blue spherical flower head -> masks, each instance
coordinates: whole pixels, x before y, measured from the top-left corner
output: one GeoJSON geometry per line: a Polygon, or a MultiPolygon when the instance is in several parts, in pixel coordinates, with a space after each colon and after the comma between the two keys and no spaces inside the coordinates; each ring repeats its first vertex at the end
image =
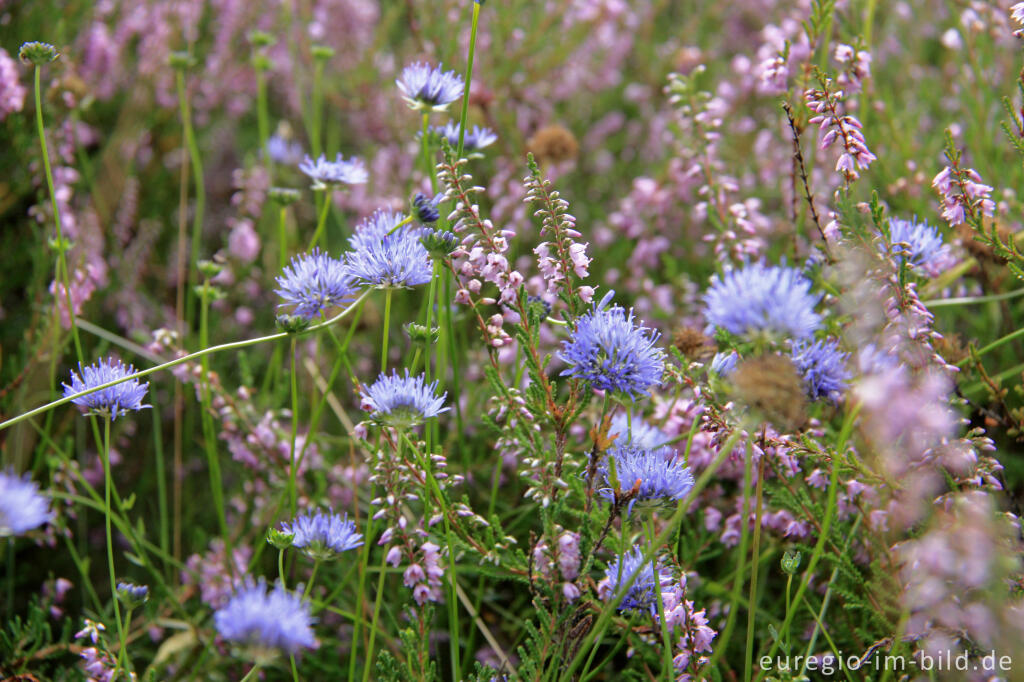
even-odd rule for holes
{"type": "MultiPolygon", "coordinates": [[[[463,148],[465,152],[476,152],[494,143],[497,139],[497,135],[489,129],[473,125],[472,129],[467,128],[463,140],[463,148]]],[[[429,131],[439,137],[445,138],[453,149],[457,149],[460,131],[460,127],[458,123],[450,121],[443,126],[432,126],[429,131]]]]}
{"type": "Polygon", "coordinates": [[[292,655],[299,653],[303,648],[314,649],[317,645],[312,628],[313,621],[310,604],[295,593],[287,591],[279,582],[270,590],[262,577],[256,583],[249,577],[226,604],[214,614],[214,623],[221,636],[228,640],[249,647],[252,657],[257,660],[270,661],[279,651],[292,655]]]}
{"type": "Polygon", "coordinates": [[[847,367],[848,354],[841,350],[836,339],[811,343],[797,342],[793,344],[791,355],[793,363],[803,380],[805,388],[812,399],[827,399],[837,404],[840,397],[847,387],[846,381],[852,376],[847,367]]]}
{"type": "Polygon", "coordinates": [[[577,320],[577,326],[570,339],[564,342],[560,356],[570,367],[561,374],[587,380],[595,389],[624,393],[631,396],[646,395],[651,386],[660,384],[664,366],[664,352],[655,346],[659,333],[635,323],[633,313],[617,305],[607,307],[613,292],[609,292],[594,309],[577,320]]]}
{"type": "Polygon", "coordinates": [[[404,218],[401,214],[384,211],[378,211],[358,226],[349,241],[352,249],[346,256],[346,262],[351,272],[360,283],[379,288],[409,288],[428,283],[433,274],[430,256],[421,242],[424,228],[407,226],[397,227],[404,218]]]}
{"type": "Polygon", "coordinates": [[[611,420],[608,436],[616,436],[615,444],[619,445],[628,442],[642,448],[653,449],[664,445],[671,439],[659,429],[650,425],[639,415],[629,415],[625,412],[617,412],[611,420]]]}
{"type": "Polygon", "coordinates": [[[411,378],[407,368],[404,375],[399,376],[394,369],[390,375],[380,374],[375,382],[364,389],[362,405],[363,409],[371,412],[371,417],[380,424],[396,427],[411,427],[450,409],[444,406],[446,391],[439,398],[436,394],[438,381],[426,384],[423,374],[411,378]]]}
{"type": "Polygon", "coordinates": [[[437,221],[441,216],[437,207],[444,198],[444,193],[439,193],[431,199],[421,193],[417,193],[414,197],[412,203],[414,211],[419,222],[425,225],[431,225],[437,221]]]}
{"type": "Polygon", "coordinates": [[[40,494],[37,484],[31,480],[29,476],[19,477],[11,471],[4,472],[0,471],[0,537],[19,536],[52,520],[56,514],[51,510],[48,499],[40,494]]]}
{"type": "MultiPolygon", "coordinates": [[[[936,276],[953,265],[956,261],[949,246],[945,244],[939,231],[925,222],[920,223],[893,218],[889,222],[890,230],[887,249],[898,264],[906,260],[908,266],[931,277],[936,276]]],[[[884,252],[887,246],[883,243],[879,246],[884,252]]]]}
{"type": "Polygon", "coordinates": [[[332,512],[326,513],[322,512],[301,515],[295,518],[290,524],[286,522],[281,524],[281,531],[293,535],[291,545],[300,549],[308,556],[316,560],[328,561],[336,559],[343,552],[363,545],[363,536],[356,531],[356,525],[347,519],[347,515],[341,516],[332,512]]]}
{"type": "Polygon", "coordinates": [[[821,297],[811,293],[811,282],[795,269],[783,266],[769,266],[763,263],[749,264],[738,270],[730,270],[721,276],[713,275],[711,285],[704,297],[706,319],[711,326],[718,327],[738,336],[766,334],[798,339],[808,338],[820,327],[821,317],[814,309],[821,297]]]}
{"type": "MultiPolygon", "coordinates": [[[[102,416],[109,416],[113,419],[129,410],[138,410],[152,406],[141,404],[148,389],[148,382],[140,382],[136,379],[130,379],[104,389],[70,400],[75,404],[85,408],[89,412],[102,416]]],[[[120,360],[109,358],[88,366],[79,365],[79,372],[71,371],[71,385],[64,383],[64,397],[69,397],[109,382],[122,379],[135,373],[134,367],[130,365],[125,366],[120,360]]]]}
{"type": "Polygon", "coordinates": [[[598,489],[598,494],[613,501],[616,489],[625,492],[631,490],[639,483],[638,494],[628,505],[627,513],[631,512],[634,504],[639,503],[644,507],[654,507],[683,500],[694,486],[694,478],[689,468],[667,447],[646,448],[629,441],[621,442],[617,440],[597,469],[606,487],[598,489]]]}
{"type": "Polygon", "coordinates": [[[635,544],[632,550],[615,559],[607,568],[601,590],[605,599],[614,598],[635,573],[636,578],[625,593],[617,608],[620,611],[644,611],[654,616],[657,612],[657,596],[658,586],[655,581],[659,581],[663,592],[667,591],[671,582],[671,574],[659,565],[656,573],[651,560],[643,561],[643,549],[635,544]]]}
{"type": "Polygon", "coordinates": [[[319,190],[326,189],[329,185],[348,184],[365,184],[368,179],[368,174],[362,160],[354,157],[348,161],[339,153],[333,162],[328,160],[326,156],[322,154],[314,161],[308,154],[298,168],[313,180],[313,189],[319,190]]]}
{"type": "Polygon", "coordinates": [[[285,301],[278,307],[294,306],[293,314],[306,320],[311,320],[332,307],[341,306],[350,301],[356,288],[354,278],[342,261],[331,257],[315,248],[311,253],[296,256],[277,278],[279,288],[274,291],[285,301]]]}
{"type": "Polygon", "coordinates": [[[433,68],[428,64],[418,62],[405,67],[396,83],[403,94],[403,98],[413,110],[445,111],[449,104],[461,98],[464,91],[464,79],[453,71],[443,72],[441,64],[433,68]]]}

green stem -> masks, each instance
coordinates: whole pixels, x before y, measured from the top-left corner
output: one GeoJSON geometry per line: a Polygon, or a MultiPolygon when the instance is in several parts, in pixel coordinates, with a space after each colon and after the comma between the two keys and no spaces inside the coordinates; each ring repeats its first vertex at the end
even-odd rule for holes
{"type": "MultiPolygon", "coordinates": [[[[976,351],[977,356],[982,356],[1016,339],[1024,336],[1024,328],[1021,328],[994,341],[976,351]]],[[[962,368],[971,362],[971,357],[969,356],[957,363],[957,366],[962,368]]]]}
{"type": "Polygon", "coordinates": [[[307,250],[311,252],[317,244],[325,229],[327,217],[331,202],[331,192],[329,188],[323,191],[323,202],[315,231],[311,241],[307,250]]]}
{"type": "Polygon", "coordinates": [[[746,575],[745,561],[747,550],[748,529],[749,523],[751,470],[752,466],[752,447],[749,435],[745,447],[745,455],[742,511],[741,516],[741,531],[740,542],[737,557],[737,565],[732,586],[730,598],[730,609],[724,629],[709,663],[707,669],[712,670],[718,660],[724,653],[727,648],[735,622],[741,591],[746,575]]]}
{"type": "Polygon", "coordinates": [[[1000,294],[995,294],[983,296],[936,299],[922,301],[922,304],[929,309],[940,307],[947,307],[959,305],[968,305],[1007,300],[1021,296],[1024,296],[1024,288],[1000,294]]]}
{"type": "MultiPolygon", "coordinates": [[[[76,399],[117,385],[130,380],[144,377],[172,367],[223,351],[234,350],[286,338],[292,335],[287,332],[280,332],[260,337],[211,346],[173,360],[125,376],[55,400],[0,423],[0,431],[52,409],[71,402],[76,399]]],[[[368,295],[368,290],[336,316],[325,321],[309,327],[301,333],[308,334],[328,327],[347,316],[358,307],[368,295]]]]}
{"type": "Polygon", "coordinates": [[[279,231],[278,237],[279,245],[279,269],[283,270],[287,264],[287,256],[288,252],[287,243],[287,207],[281,206],[279,210],[279,231]]]}
{"type": "MultiPolygon", "coordinates": [[[[671,629],[666,620],[662,594],[660,574],[656,559],[652,559],[651,565],[654,578],[656,597],[656,603],[662,639],[663,663],[663,674],[667,680],[672,680],[674,668],[672,652],[673,648],[671,642],[671,629]]],[[[650,543],[654,543],[656,535],[652,516],[648,516],[646,524],[647,535],[650,543]]]]}
{"type": "Polygon", "coordinates": [[[386,554],[383,554],[381,560],[379,568],[379,575],[370,632],[369,642],[368,642],[362,678],[362,682],[368,682],[371,669],[373,665],[373,657],[376,634],[378,630],[378,622],[384,587],[384,583],[386,576],[386,554]]]}
{"type": "MultiPolygon", "coordinates": [[[[34,70],[34,88],[37,129],[46,180],[51,200],[58,243],[56,247],[58,253],[57,270],[55,279],[62,280],[65,296],[65,304],[68,310],[72,336],[76,350],[78,362],[84,362],[84,356],[78,332],[70,290],[71,286],[69,272],[66,259],[66,246],[63,234],[60,213],[55,192],[55,186],[46,142],[42,108],[40,67],[36,66],[34,70]]],[[[55,310],[56,329],[59,329],[59,311],[55,310]]],[[[54,358],[58,353],[58,349],[55,343],[54,352],[54,358]]]]}
{"type": "MultiPolygon", "coordinates": [[[[200,154],[191,120],[190,106],[185,88],[184,69],[177,69],[176,76],[176,82],[187,152],[192,168],[196,192],[196,196],[193,219],[190,258],[190,267],[188,275],[188,290],[192,290],[196,280],[198,254],[199,252],[205,202],[204,173],[200,154]]],[[[192,298],[186,290],[186,309],[185,316],[187,322],[191,317],[191,306],[192,298]]]]}
{"type": "MultiPolygon", "coordinates": [[[[795,596],[793,602],[799,605],[820,559],[829,536],[831,526],[836,514],[837,508],[839,457],[845,451],[846,443],[862,404],[857,402],[849,411],[840,432],[836,450],[836,455],[833,459],[827,498],[826,516],[822,525],[821,531],[807,568],[802,577],[795,596]]],[[[788,632],[797,609],[792,609],[786,616],[779,631],[788,632]]],[[[767,656],[773,658],[780,643],[776,638],[767,656]]],[[[764,673],[762,670],[755,679],[760,680],[764,673]]]]}
{"type": "Polygon", "coordinates": [[[381,372],[384,373],[387,368],[387,364],[389,337],[391,306],[392,295],[393,289],[389,287],[385,291],[385,307],[383,323],[383,335],[381,355],[381,372]]]}
{"type": "Polygon", "coordinates": [[[758,586],[759,550],[761,531],[761,518],[763,507],[763,491],[764,459],[763,455],[759,461],[755,495],[756,499],[751,572],[750,584],[748,598],[748,617],[746,634],[744,679],[750,679],[754,652],[753,643],[756,618],[756,599],[758,586]]]}
{"type": "Polygon", "coordinates": [[[313,584],[314,584],[318,568],[320,564],[320,560],[316,559],[314,563],[310,578],[304,590],[303,597],[305,599],[309,598],[313,584]]]}
{"type": "Polygon", "coordinates": [[[322,107],[321,103],[322,97],[321,93],[322,87],[322,76],[324,68],[324,60],[315,57],[311,103],[313,110],[310,117],[311,121],[310,130],[310,139],[314,155],[318,156],[322,153],[321,136],[321,125],[322,107]]]}
{"type": "Polygon", "coordinates": [[[160,548],[165,555],[170,553],[170,539],[166,483],[166,467],[164,457],[163,438],[160,413],[159,408],[153,408],[152,412],[158,500],[160,548]]]}
{"type": "MultiPolygon", "coordinates": [[[[227,525],[223,494],[222,480],[217,449],[217,437],[212,415],[212,399],[209,381],[209,357],[203,356],[200,361],[201,371],[200,383],[202,408],[201,412],[204,446],[206,452],[212,496],[217,514],[220,531],[225,543],[227,568],[229,572],[233,572],[231,557],[233,553],[231,537],[227,525]]],[[[199,342],[201,347],[207,347],[209,343],[209,303],[210,285],[205,281],[201,288],[199,342]]]]}
{"type": "Polygon", "coordinates": [[[266,81],[264,69],[257,65],[256,69],[257,87],[257,108],[258,130],[263,159],[268,174],[269,184],[273,187],[273,162],[269,153],[269,120],[266,81]]]}
{"type": "Polygon", "coordinates": [[[470,40],[465,79],[465,84],[460,119],[459,137],[456,158],[461,159],[463,154],[465,133],[467,118],[470,89],[475,52],[480,6],[483,0],[476,0],[473,4],[472,22],[470,40]]]}
{"type": "Polygon", "coordinates": [[[15,548],[15,539],[13,535],[8,538],[7,545],[8,545],[7,578],[7,593],[4,614],[6,618],[10,618],[13,614],[14,608],[15,561],[16,557],[15,548]]]}
{"type": "Polygon", "coordinates": [[[104,505],[108,568],[112,601],[114,609],[120,645],[116,665],[111,679],[117,679],[118,671],[124,668],[125,646],[124,627],[122,621],[117,594],[111,523],[112,510],[111,505],[111,493],[113,485],[110,467],[110,443],[111,415],[107,414],[104,421],[104,435],[103,448],[101,452],[105,483],[105,494],[104,505]]]}
{"type": "MultiPolygon", "coordinates": [[[[650,561],[656,553],[656,548],[664,544],[675,530],[692,503],[700,493],[711,481],[718,469],[731,452],[742,433],[743,426],[739,425],[722,446],[713,462],[700,476],[684,500],[680,501],[676,511],[652,544],[643,551],[642,562],[650,561]]],[[[566,669],[563,679],[570,679],[582,660],[583,655],[590,650],[597,638],[603,634],[615,612],[614,605],[620,602],[624,595],[629,591],[641,572],[636,571],[622,582],[618,591],[603,606],[593,628],[589,632],[566,669]]]]}
{"type": "Polygon", "coordinates": [[[294,337],[291,341],[291,349],[292,359],[290,371],[291,387],[291,405],[292,409],[291,422],[290,461],[288,487],[289,501],[291,516],[295,516],[297,512],[296,469],[296,448],[298,417],[297,358],[297,347],[296,340],[294,337]]]}
{"type": "Polygon", "coordinates": [[[261,667],[261,663],[256,663],[250,670],[241,680],[241,682],[249,682],[258,679],[257,675],[261,667]]]}

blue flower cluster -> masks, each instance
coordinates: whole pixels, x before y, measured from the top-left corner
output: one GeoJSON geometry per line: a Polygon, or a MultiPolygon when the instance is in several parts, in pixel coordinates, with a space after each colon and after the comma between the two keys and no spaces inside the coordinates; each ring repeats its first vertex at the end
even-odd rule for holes
{"type": "Polygon", "coordinates": [[[356,525],[346,517],[332,512],[328,513],[320,512],[319,513],[298,515],[291,523],[283,522],[280,530],[293,536],[291,544],[312,558],[319,560],[332,560],[342,552],[360,547],[364,544],[362,535],[356,531],[356,525]]]}
{"type": "Polygon", "coordinates": [[[423,375],[411,377],[407,368],[403,377],[393,370],[391,375],[380,374],[377,380],[363,391],[363,408],[371,412],[371,417],[377,422],[396,427],[411,427],[450,409],[443,406],[447,393],[436,397],[437,380],[427,385],[423,375]]]}
{"type": "MultiPolygon", "coordinates": [[[[148,382],[141,382],[136,379],[131,379],[86,395],[72,399],[71,402],[99,415],[109,415],[113,419],[129,410],[138,410],[151,406],[142,404],[148,389],[148,382]]],[[[134,366],[125,365],[119,360],[109,358],[85,367],[79,364],[79,373],[71,371],[70,384],[63,383],[65,397],[69,397],[112,381],[121,380],[135,373],[134,366]]]]}
{"type": "Polygon", "coordinates": [[[351,274],[362,284],[382,288],[412,287],[428,283],[433,275],[430,256],[421,242],[423,228],[407,226],[396,228],[404,218],[401,214],[378,210],[358,226],[349,240],[352,250],[347,255],[346,263],[351,274]]]}
{"type": "Polygon", "coordinates": [[[800,341],[793,344],[791,355],[793,363],[802,378],[808,393],[812,399],[824,398],[836,403],[847,386],[846,382],[852,376],[847,367],[848,354],[841,350],[837,341],[831,340],[810,342],[800,341]]]}
{"type": "Polygon", "coordinates": [[[628,505],[627,512],[631,512],[635,503],[647,504],[679,501],[685,498],[694,485],[694,478],[689,468],[667,447],[646,448],[632,441],[619,443],[618,439],[598,468],[598,472],[607,487],[597,489],[599,494],[609,500],[613,500],[616,487],[623,491],[631,490],[639,481],[639,493],[628,505]],[[614,465],[614,481],[612,474],[612,465],[614,465]]]}
{"type": "Polygon", "coordinates": [[[248,578],[226,604],[214,613],[214,623],[221,636],[230,641],[259,648],[280,650],[292,656],[304,648],[315,648],[317,645],[312,628],[313,621],[310,604],[278,583],[268,591],[266,580],[261,577],[257,583],[248,578]]]}
{"type": "MultiPolygon", "coordinates": [[[[492,130],[474,125],[471,129],[467,127],[463,141],[463,148],[466,153],[480,150],[492,144],[497,140],[497,136],[492,130]]],[[[449,122],[442,126],[431,126],[430,132],[436,136],[445,138],[453,149],[457,148],[460,130],[459,124],[455,122],[449,122]]]]}
{"type": "Polygon", "coordinates": [[[405,67],[396,83],[403,94],[403,99],[414,109],[422,109],[442,111],[450,104],[463,96],[464,88],[464,79],[453,71],[444,72],[441,64],[432,68],[429,64],[418,62],[405,67]]]}
{"type": "Polygon", "coordinates": [[[720,277],[713,276],[711,285],[704,297],[706,319],[711,327],[718,327],[736,335],[746,335],[760,333],[773,333],[796,339],[809,338],[821,326],[821,316],[814,310],[821,296],[810,293],[811,283],[798,270],[782,266],[769,266],[763,263],[754,263],[737,270],[730,270],[720,277]]]}
{"type": "Polygon", "coordinates": [[[368,173],[361,159],[355,158],[347,160],[339,153],[334,161],[329,161],[323,153],[314,161],[308,154],[298,168],[314,181],[313,185],[314,189],[323,189],[330,185],[343,184],[365,184],[368,179],[368,173]]]}
{"type": "Polygon", "coordinates": [[[29,476],[19,477],[11,471],[5,472],[0,471],[0,538],[21,535],[52,520],[56,514],[51,510],[48,499],[40,494],[37,484],[31,480],[29,476]]]}
{"type": "Polygon", "coordinates": [[[279,307],[294,305],[293,314],[310,321],[329,308],[343,305],[351,300],[356,288],[354,278],[345,264],[341,260],[333,258],[316,248],[310,253],[294,257],[289,265],[284,268],[282,275],[277,277],[278,288],[275,292],[285,300],[279,307]]]}
{"type": "Polygon", "coordinates": [[[606,569],[606,599],[614,597],[635,573],[637,576],[617,607],[619,611],[643,611],[653,615],[657,613],[657,587],[656,580],[660,582],[663,590],[667,590],[671,578],[659,565],[657,575],[651,561],[644,561],[642,548],[635,544],[632,550],[615,559],[606,569]]]}
{"type": "Polygon", "coordinates": [[[634,323],[632,309],[628,312],[618,305],[607,307],[614,292],[609,292],[591,312],[580,317],[570,339],[564,341],[560,356],[570,367],[561,374],[587,380],[595,389],[625,393],[631,396],[647,395],[649,387],[660,384],[664,366],[664,352],[654,344],[660,337],[660,333],[634,323]]]}
{"type": "Polygon", "coordinates": [[[920,223],[893,218],[889,222],[889,251],[898,263],[905,261],[910,267],[933,277],[950,267],[956,261],[949,246],[944,243],[941,235],[937,229],[926,222],[920,223]]]}

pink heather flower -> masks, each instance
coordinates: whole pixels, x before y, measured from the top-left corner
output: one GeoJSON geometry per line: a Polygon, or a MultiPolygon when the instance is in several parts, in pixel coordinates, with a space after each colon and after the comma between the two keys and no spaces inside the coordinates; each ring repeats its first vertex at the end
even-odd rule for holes
{"type": "Polygon", "coordinates": [[[0,121],[4,120],[8,114],[22,111],[26,90],[20,83],[16,62],[9,55],[6,51],[0,48],[0,121]]]}
{"type": "Polygon", "coordinates": [[[952,226],[965,222],[968,217],[975,218],[979,215],[992,216],[996,205],[990,197],[993,190],[991,186],[983,184],[980,175],[972,169],[964,169],[954,165],[953,167],[947,166],[934,177],[932,184],[939,195],[943,206],[942,217],[952,226]]]}
{"type": "Polygon", "coordinates": [[[837,141],[841,141],[843,149],[836,164],[836,169],[849,181],[859,177],[859,170],[867,169],[877,157],[869,150],[862,132],[862,125],[855,117],[841,112],[843,92],[839,90],[830,90],[831,79],[822,79],[822,89],[809,89],[805,91],[805,98],[809,107],[815,114],[808,122],[812,124],[817,123],[823,133],[819,146],[821,150],[826,150],[837,141]]]}
{"type": "Polygon", "coordinates": [[[245,264],[253,263],[260,251],[260,239],[253,227],[252,221],[247,219],[235,220],[228,238],[228,250],[233,257],[245,264]]]}

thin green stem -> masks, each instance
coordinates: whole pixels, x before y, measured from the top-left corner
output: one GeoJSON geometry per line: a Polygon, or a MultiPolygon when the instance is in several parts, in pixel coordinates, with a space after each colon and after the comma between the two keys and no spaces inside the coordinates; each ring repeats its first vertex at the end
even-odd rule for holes
{"type": "Polygon", "coordinates": [[[258,64],[255,69],[257,82],[257,113],[258,131],[264,164],[267,170],[270,185],[273,186],[273,163],[269,151],[269,119],[265,70],[258,64]]]}
{"type": "MultiPolygon", "coordinates": [[[[58,255],[56,278],[62,282],[72,335],[78,361],[84,363],[84,356],[78,332],[72,299],[70,292],[70,277],[66,257],[66,243],[63,235],[61,218],[55,192],[55,188],[45,135],[41,93],[41,73],[38,65],[34,69],[34,89],[37,130],[47,185],[51,200],[57,239],[56,247],[58,255]]],[[[59,329],[59,314],[55,306],[56,329],[59,329]]],[[[54,359],[58,353],[58,346],[54,345],[54,359]]]]}
{"type": "Polygon", "coordinates": [[[160,548],[165,555],[170,553],[170,531],[167,498],[166,479],[166,468],[164,456],[163,437],[160,413],[160,409],[152,408],[154,441],[158,502],[160,548]]]}
{"type": "Polygon", "coordinates": [[[734,576],[730,597],[730,608],[726,623],[712,657],[707,667],[708,670],[714,669],[716,662],[724,653],[728,646],[736,619],[736,614],[740,600],[741,589],[746,577],[745,559],[746,559],[749,524],[750,498],[750,488],[752,473],[752,446],[748,435],[745,450],[744,465],[743,500],[740,521],[740,542],[737,554],[737,566],[734,576]]]}
{"type": "Polygon", "coordinates": [[[120,645],[115,669],[112,678],[117,679],[118,670],[124,669],[125,646],[124,627],[122,621],[117,594],[111,521],[112,512],[111,503],[111,494],[113,485],[110,467],[110,432],[112,418],[108,413],[104,420],[104,434],[103,447],[101,452],[105,483],[105,491],[104,508],[108,566],[111,594],[116,621],[120,645]]]}
{"type": "MultiPolygon", "coordinates": [[[[137,379],[220,352],[238,349],[286,338],[292,335],[287,332],[280,332],[274,334],[211,346],[173,360],[125,376],[50,402],[0,423],[0,431],[52,409],[77,399],[133,379],[137,379]]],[[[368,290],[337,315],[323,322],[311,326],[301,333],[306,334],[315,332],[330,326],[347,316],[361,304],[369,294],[368,290]]]]}
{"type": "MultiPolygon", "coordinates": [[[[212,399],[209,381],[210,370],[208,357],[204,356],[200,359],[201,373],[200,384],[202,408],[201,412],[204,446],[206,453],[212,495],[218,519],[219,528],[226,547],[225,560],[230,573],[234,563],[229,559],[232,555],[232,542],[227,523],[219,458],[217,450],[217,438],[212,413],[212,399]]],[[[207,347],[209,343],[209,311],[211,286],[207,281],[201,287],[199,341],[200,347],[207,347]]]]}
{"type": "Polygon", "coordinates": [[[308,598],[311,592],[313,584],[314,584],[318,568],[321,563],[319,559],[315,559],[314,563],[310,578],[304,590],[303,596],[304,600],[308,598]]]}
{"type": "MultiPolygon", "coordinates": [[[[656,603],[662,639],[663,665],[663,676],[668,680],[672,680],[674,670],[671,639],[671,627],[666,620],[661,585],[660,573],[656,559],[652,559],[651,564],[655,587],[656,597],[656,603]]],[[[654,543],[656,536],[653,519],[653,515],[649,515],[646,521],[646,529],[649,543],[654,543]]]]}
{"type": "Polygon", "coordinates": [[[256,663],[249,671],[241,680],[241,682],[249,682],[258,679],[257,675],[261,667],[261,663],[256,663]]]}
{"type": "Polygon", "coordinates": [[[941,307],[948,307],[960,305],[969,305],[1003,301],[1022,296],[1024,296],[1024,288],[1000,294],[995,294],[983,296],[933,299],[932,300],[922,301],[922,305],[930,309],[941,307]]]}
{"type": "MultiPolygon", "coordinates": [[[[187,153],[191,165],[195,184],[196,196],[193,217],[190,257],[190,266],[188,274],[188,290],[192,289],[196,280],[198,255],[199,251],[205,205],[205,194],[204,175],[201,157],[191,120],[190,106],[185,86],[184,69],[179,68],[176,72],[176,83],[187,153]]],[[[191,318],[191,304],[192,298],[186,290],[186,306],[185,317],[186,321],[191,318]]]]}
{"type": "Polygon", "coordinates": [[[287,207],[281,206],[279,210],[278,240],[279,244],[279,269],[283,270],[287,263],[287,256],[288,252],[287,243],[287,207]]]}
{"type": "MultiPolygon", "coordinates": [[[[994,341],[981,348],[976,351],[977,356],[982,356],[1016,339],[1024,336],[1024,328],[1021,328],[994,341]]],[[[957,363],[957,367],[963,367],[970,363],[972,358],[969,356],[957,363]]]]}
{"type": "Polygon", "coordinates": [[[289,477],[288,484],[289,506],[292,518],[297,514],[296,467],[296,449],[298,418],[298,410],[297,363],[298,359],[296,338],[292,338],[291,343],[291,350],[292,360],[290,369],[291,391],[291,405],[292,409],[291,422],[290,457],[289,477]]]}
{"type": "Polygon", "coordinates": [[[314,155],[318,155],[322,154],[321,133],[321,127],[322,107],[321,102],[322,78],[324,67],[324,60],[315,57],[311,102],[312,106],[310,132],[310,139],[314,155]]]}
{"type": "Polygon", "coordinates": [[[754,652],[753,644],[756,618],[756,609],[758,584],[759,550],[761,531],[761,519],[763,508],[763,493],[764,457],[760,457],[759,461],[755,495],[756,499],[753,538],[751,574],[748,598],[748,614],[745,649],[744,672],[744,679],[750,679],[754,652]]]}
{"type": "MultiPolygon", "coordinates": [[[[695,499],[711,481],[719,468],[731,452],[736,442],[742,434],[742,424],[735,429],[722,446],[713,462],[700,476],[684,500],[680,501],[676,511],[652,544],[643,551],[642,562],[650,561],[656,553],[656,548],[664,544],[676,529],[695,499]]],[[[632,575],[624,579],[618,590],[603,606],[593,627],[587,635],[565,671],[563,679],[570,679],[582,660],[583,655],[591,650],[597,639],[602,636],[614,614],[614,605],[619,603],[635,582],[641,572],[636,570],[632,575]]]]}
{"type": "Polygon", "coordinates": [[[384,589],[384,583],[387,575],[386,568],[386,554],[383,553],[380,564],[378,581],[371,624],[369,642],[368,642],[362,677],[362,682],[368,682],[371,669],[373,665],[373,657],[376,634],[378,630],[378,622],[384,589]]]}
{"type": "Polygon", "coordinates": [[[331,192],[329,188],[323,191],[323,202],[315,231],[308,248],[307,251],[312,251],[317,245],[320,238],[325,230],[326,222],[331,202],[331,192]]]}
{"type": "Polygon", "coordinates": [[[389,287],[385,291],[385,308],[383,322],[383,334],[380,365],[382,374],[386,371],[387,367],[389,336],[391,308],[392,293],[393,289],[389,287]]]}
{"type": "Polygon", "coordinates": [[[465,86],[462,101],[460,120],[459,137],[456,158],[461,159],[464,151],[464,142],[473,66],[475,53],[479,14],[482,0],[478,0],[473,3],[472,22],[465,80],[465,86]]]}

